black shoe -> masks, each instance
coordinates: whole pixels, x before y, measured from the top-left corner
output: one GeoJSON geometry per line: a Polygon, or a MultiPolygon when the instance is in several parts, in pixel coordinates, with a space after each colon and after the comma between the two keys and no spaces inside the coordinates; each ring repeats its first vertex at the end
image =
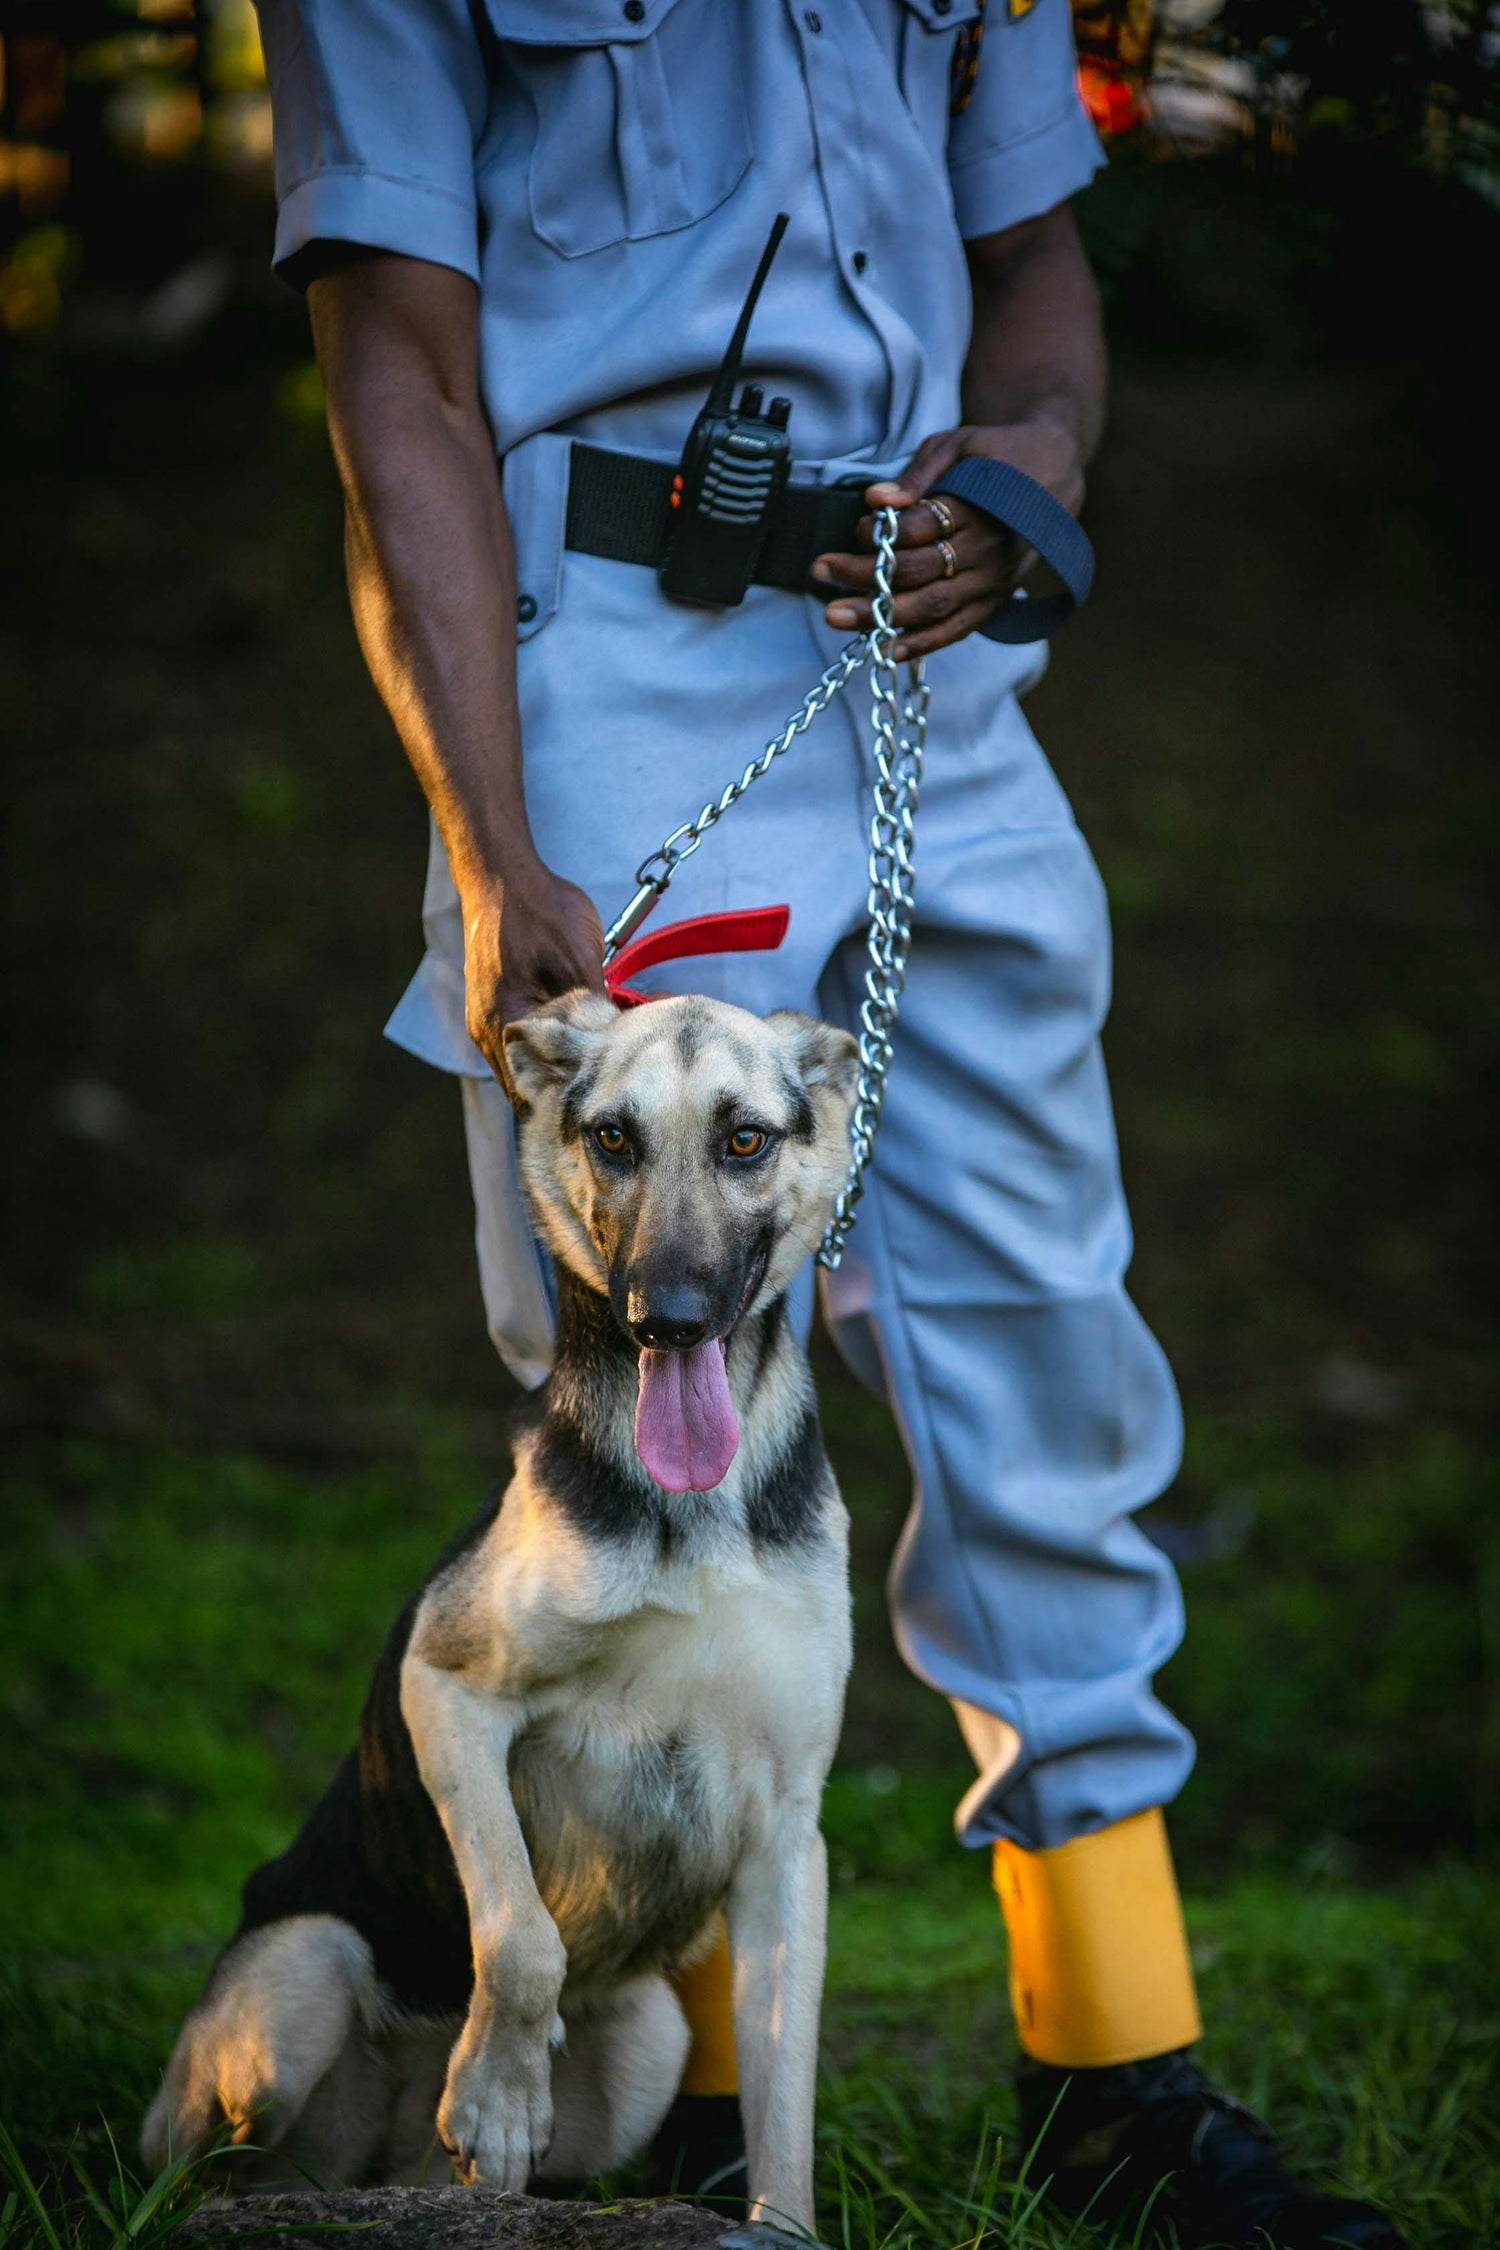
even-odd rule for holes
{"type": "Polygon", "coordinates": [[[648,2193],[673,2196],[704,2204],[726,2218],[744,2218],[748,2188],[745,2142],[739,2102],[737,2095],[677,2095],[646,2156],[648,2193]]]}
{"type": "Polygon", "coordinates": [[[1407,2250],[1393,2222],[1367,2203],[1313,2192],[1286,2172],[1269,2128],[1211,2085],[1186,2050],[1146,2061],[1071,2072],[1024,2058],[1016,2079],[1028,2177],[1063,2214],[1105,2223],[1134,2220],[1150,2204],[1148,2239],[1177,2243],[1189,2250],[1407,2250]]]}

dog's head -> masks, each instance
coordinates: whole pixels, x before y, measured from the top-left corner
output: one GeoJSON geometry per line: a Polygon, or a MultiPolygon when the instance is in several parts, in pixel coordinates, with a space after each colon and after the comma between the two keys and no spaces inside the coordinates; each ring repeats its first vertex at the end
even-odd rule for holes
{"type": "Polygon", "coordinates": [[[750,1310],[780,1293],[818,1241],[845,1172],[858,1057],[853,1037],[789,1010],[762,1018],[702,996],[680,997],[623,1012],[597,994],[576,991],[506,1029],[505,1050],[520,1113],[520,1168],[532,1209],[551,1248],[590,1288],[607,1295],[617,1324],[642,1353],[636,1445],[645,1466],[668,1490],[708,1489],[726,1474],[738,1437],[724,1372],[726,1338],[750,1310]]]}

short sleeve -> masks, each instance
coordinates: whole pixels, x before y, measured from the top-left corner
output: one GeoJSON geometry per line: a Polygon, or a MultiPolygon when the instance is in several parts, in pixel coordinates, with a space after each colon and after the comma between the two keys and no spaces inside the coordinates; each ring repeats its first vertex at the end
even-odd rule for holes
{"type": "Polygon", "coordinates": [[[465,0],[259,0],[259,16],[271,92],[278,219],[273,264],[281,273],[312,242],[333,241],[386,250],[454,268],[479,280],[474,152],[488,109],[487,64],[465,0]]]}
{"type": "Polygon", "coordinates": [[[1087,184],[1104,161],[1101,145],[1077,91],[1070,0],[1036,0],[1023,12],[1013,12],[1014,0],[989,0],[977,74],[969,104],[952,122],[947,160],[960,233],[968,240],[1009,227],[1050,210],[1087,184]]]}

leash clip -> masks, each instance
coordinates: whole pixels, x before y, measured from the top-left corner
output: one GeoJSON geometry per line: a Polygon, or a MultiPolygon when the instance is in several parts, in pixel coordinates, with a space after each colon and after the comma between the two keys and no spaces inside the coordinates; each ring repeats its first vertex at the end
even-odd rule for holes
{"type": "Polygon", "coordinates": [[[651,913],[666,887],[665,880],[646,879],[605,933],[604,961],[607,984],[611,967],[620,952],[651,913]]]}

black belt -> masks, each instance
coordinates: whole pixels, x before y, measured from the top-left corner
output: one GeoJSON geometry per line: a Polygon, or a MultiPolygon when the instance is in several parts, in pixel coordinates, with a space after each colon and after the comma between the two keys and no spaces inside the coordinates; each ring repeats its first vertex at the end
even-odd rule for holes
{"type": "MultiPolygon", "coordinates": [[[[657,568],[666,552],[671,512],[670,497],[677,465],[574,442],[571,449],[565,540],[566,548],[606,559],[657,568]]],[[[808,592],[811,563],[823,553],[856,553],[856,525],[868,511],[863,496],[867,477],[842,486],[787,485],[770,523],[752,581],[796,593],[808,592]]]]}
{"type": "MultiPolygon", "coordinates": [[[[1094,555],[1087,537],[1065,507],[1032,478],[1008,463],[979,457],[963,457],[932,487],[935,493],[952,494],[989,514],[1040,555],[1061,581],[1060,589],[1027,599],[1018,593],[979,629],[985,638],[1022,645],[1050,637],[1088,596],[1094,573],[1094,555]]],[[[658,567],[666,551],[675,465],[573,442],[564,540],[567,548],[607,559],[658,567]]],[[[797,593],[809,592],[810,565],[822,553],[856,553],[856,525],[866,511],[864,477],[836,486],[787,485],[771,522],[752,581],[797,593]]]]}

